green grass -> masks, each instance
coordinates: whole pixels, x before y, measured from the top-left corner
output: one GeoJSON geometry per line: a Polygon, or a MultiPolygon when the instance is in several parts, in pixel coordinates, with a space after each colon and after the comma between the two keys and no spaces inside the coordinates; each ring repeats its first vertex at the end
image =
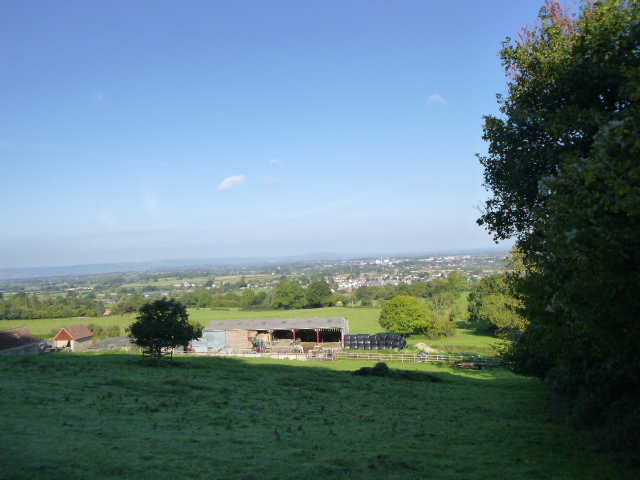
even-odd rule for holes
{"type": "MultiPolygon", "coordinates": [[[[381,329],[378,323],[380,309],[375,307],[365,308],[337,307],[316,309],[265,311],[242,311],[236,308],[225,310],[204,308],[188,310],[190,319],[195,320],[206,326],[213,320],[269,318],[325,317],[329,316],[346,317],[349,321],[351,333],[380,333],[381,329]]],[[[496,353],[493,347],[499,340],[488,330],[484,324],[469,324],[465,322],[459,322],[456,336],[432,340],[422,336],[413,336],[408,339],[410,350],[418,343],[424,343],[443,352],[470,352],[484,354],[496,353]]],[[[128,316],[113,316],[93,318],[77,318],[22,320],[0,320],[0,329],[13,328],[19,326],[26,326],[37,336],[41,338],[48,338],[52,330],[58,330],[64,326],[68,326],[80,323],[95,323],[103,326],[118,325],[124,335],[124,329],[130,325],[135,318],[135,314],[128,316]]]]}
{"type": "Polygon", "coordinates": [[[639,478],[639,471],[625,471],[597,448],[584,432],[576,432],[558,422],[550,405],[551,397],[539,382],[514,376],[503,370],[453,372],[451,368],[417,364],[399,366],[439,376],[443,382],[352,376],[348,372],[373,363],[350,361],[320,363],[196,357],[177,358],[177,367],[154,367],[142,362],[139,356],[122,354],[59,354],[36,356],[0,356],[1,479],[208,479],[336,479],[351,478],[384,479],[582,479],[621,480],[639,478]]]}

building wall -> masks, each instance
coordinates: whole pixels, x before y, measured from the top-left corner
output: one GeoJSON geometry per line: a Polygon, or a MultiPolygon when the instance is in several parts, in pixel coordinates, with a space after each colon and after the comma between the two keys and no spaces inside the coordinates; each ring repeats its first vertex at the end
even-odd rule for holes
{"type": "Polygon", "coordinates": [[[248,330],[228,330],[226,333],[226,342],[228,346],[236,348],[250,348],[252,345],[248,341],[248,330]]]}
{"type": "Polygon", "coordinates": [[[226,332],[222,331],[216,331],[212,332],[203,332],[202,338],[192,341],[192,346],[193,350],[197,353],[207,353],[211,351],[216,352],[221,348],[226,345],[226,332]]]}
{"type": "Polygon", "coordinates": [[[93,337],[87,337],[79,340],[72,340],[70,348],[72,352],[83,352],[87,351],[89,347],[93,344],[93,337]]]}

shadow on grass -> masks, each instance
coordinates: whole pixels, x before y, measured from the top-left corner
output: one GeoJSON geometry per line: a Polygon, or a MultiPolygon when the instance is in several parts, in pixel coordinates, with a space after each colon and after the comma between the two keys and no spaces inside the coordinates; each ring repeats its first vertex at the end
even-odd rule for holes
{"type": "Polygon", "coordinates": [[[457,329],[464,330],[466,334],[471,335],[484,337],[488,337],[498,339],[495,334],[495,329],[482,322],[477,322],[469,323],[465,321],[457,321],[456,324],[457,329]]]}
{"type": "Polygon", "coordinates": [[[22,478],[40,478],[43,468],[50,468],[52,450],[59,457],[73,456],[81,444],[84,454],[74,456],[73,471],[91,471],[96,479],[108,478],[114,470],[131,472],[121,478],[209,478],[214,464],[217,478],[261,479],[337,478],[416,478],[415,472],[430,472],[433,478],[461,479],[466,478],[577,478],[624,479],[620,472],[612,470],[604,457],[594,454],[593,444],[548,416],[549,395],[540,382],[516,376],[505,370],[459,370],[444,366],[389,362],[389,376],[353,375],[361,367],[375,368],[375,361],[306,362],[249,358],[175,357],[176,368],[150,368],[139,355],[113,353],[0,358],[0,376],[3,380],[0,407],[6,414],[6,438],[0,438],[0,451],[6,452],[6,471],[22,471],[22,478]],[[38,434],[63,419],[65,434],[51,437],[38,434]],[[296,469],[291,469],[291,459],[296,458],[296,469]]]}

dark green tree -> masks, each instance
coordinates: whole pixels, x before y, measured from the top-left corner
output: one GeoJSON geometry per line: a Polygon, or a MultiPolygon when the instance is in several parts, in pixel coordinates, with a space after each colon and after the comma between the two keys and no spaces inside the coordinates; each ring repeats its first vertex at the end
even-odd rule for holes
{"type": "Polygon", "coordinates": [[[250,307],[256,304],[256,296],[254,291],[252,290],[247,289],[242,292],[241,297],[240,303],[241,307],[250,307]]]}
{"type": "Polygon", "coordinates": [[[273,300],[271,306],[275,309],[282,309],[286,310],[291,309],[302,308],[305,303],[305,292],[301,285],[296,280],[285,281],[280,282],[275,291],[273,300]]]}
{"type": "Polygon", "coordinates": [[[135,321],[127,329],[130,339],[137,345],[141,347],[152,356],[160,360],[165,349],[186,345],[192,340],[199,338],[202,333],[202,329],[189,323],[186,307],[174,299],[161,299],[141,306],[135,321]]]}
{"type": "Polygon", "coordinates": [[[333,293],[330,284],[324,280],[315,280],[309,284],[305,293],[306,308],[321,308],[330,304],[333,293]]]}
{"type": "Polygon", "coordinates": [[[509,340],[515,340],[527,327],[527,321],[521,316],[522,303],[516,295],[514,284],[518,277],[514,277],[514,273],[503,273],[492,275],[484,278],[475,284],[468,296],[469,322],[483,322],[493,328],[500,337],[509,340]]]}
{"type": "Polygon", "coordinates": [[[586,3],[576,17],[564,12],[558,2],[549,0],[541,11],[538,26],[524,30],[518,43],[507,42],[500,54],[510,78],[508,95],[500,98],[502,117],[485,116],[484,137],[489,143],[488,155],[480,159],[485,169],[485,184],[493,193],[479,221],[498,239],[515,238],[522,255],[526,274],[515,280],[528,327],[504,354],[517,372],[542,378],[572,401],[573,418],[601,427],[610,444],[626,450],[640,463],[640,363],[632,356],[640,341],[640,236],[640,173],[638,161],[640,150],[640,1],[612,0],[586,3]]]}

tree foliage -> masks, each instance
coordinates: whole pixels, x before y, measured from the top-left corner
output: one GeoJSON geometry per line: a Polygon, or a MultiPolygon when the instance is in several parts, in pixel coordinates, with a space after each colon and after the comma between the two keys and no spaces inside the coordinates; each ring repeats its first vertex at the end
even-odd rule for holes
{"type": "Polygon", "coordinates": [[[384,303],[380,313],[379,322],[386,332],[408,336],[415,334],[426,334],[434,324],[434,319],[433,312],[418,298],[410,296],[399,295],[384,303]]]}
{"type": "Polygon", "coordinates": [[[79,296],[74,292],[68,292],[68,295],[64,297],[43,296],[39,297],[34,294],[29,295],[24,292],[20,292],[15,295],[0,298],[0,319],[23,319],[56,318],[86,316],[101,316],[105,311],[103,303],[88,295],[79,296]]]}
{"type": "Polygon", "coordinates": [[[186,307],[174,299],[160,299],[142,306],[136,319],[127,330],[132,341],[147,351],[153,357],[160,359],[164,349],[187,345],[192,340],[199,338],[202,333],[202,326],[189,323],[186,307]]]}
{"type": "Polygon", "coordinates": [[[640,239],[640,163],[640,2],[617,0],[586,3],[578,16],[571,16],[555,1],[548,0],[540,14],[538,26],[523,30],[518,42],[507,41],[500,55],[510,77],[508,95],[500,99],[502,117],[485,116],[484,137],[489,143],[488,155],[480,159],[485,169],[485,185],[494,193],[479,221],[498,239],[515,238],[522,253],[526,274],[516,280],[517,292],[523,303],[528,327],[506,353],[516,371],[545,379],[572,400],[574,418],[605,426],[612,442],[638,456],[640,449],[637,433],[640,421],[640,363],[631,357],[640,342],[640,239]]]}
{"type": "Polygon", "coordinates": [[[305,303],[305,292],[301,285],[296,280],[284,280],[277,285],[271,305],[273,309],[282,309],[286,310],[291,309],[302,308],[305,303]]]}
{"type": "Polygon", "coordinates": [[[494,328],[499,336],[506,339],[513,340],[526,329],[527,323],[520,313],[522,306],[521,301],[517,298],[512,279],[510,274],[501,273],[492,275],[484,278],[475,284],[468,297],[469,322],[483,322],[494,328]]]}
{"type": "Polygon", "coordinates": [[[307,288],[305,296],[306,303],[306,307],[311,308],[319,308],[330,305],[333,294],[330,284],[324,280],[317,280],[310,283],[307,288]]]}

